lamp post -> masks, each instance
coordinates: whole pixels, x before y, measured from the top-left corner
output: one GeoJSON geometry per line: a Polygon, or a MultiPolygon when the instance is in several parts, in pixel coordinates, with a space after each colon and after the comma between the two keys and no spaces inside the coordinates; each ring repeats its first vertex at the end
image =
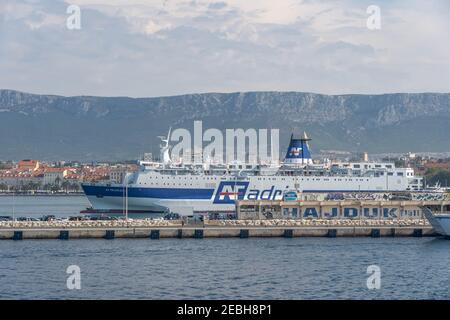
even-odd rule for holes
{"type": "Polygon", "coordinates": [[[15,189],[13,189],[13,200],[12,211],[13,225],[15,222],[15,189]]]}
{"type": "Polygon", "coordinates": [[[125,199],[125,215],[127,222],[128,220],[128,183],[126,184],[125,199]]]}

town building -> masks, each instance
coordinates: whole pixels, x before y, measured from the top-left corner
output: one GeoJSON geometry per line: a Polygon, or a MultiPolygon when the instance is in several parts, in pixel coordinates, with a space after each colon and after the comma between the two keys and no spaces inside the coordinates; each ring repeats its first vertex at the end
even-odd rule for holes
{"type": "Polygon", "coordinates": [[[33,160],[27,159],[25,160],[23,160],[19,161],[18,165],[18,169],[21,171],[29,170],[30,171],[34,171],[40,168],[41,163],[37,160],[33,160]]]}
{"type": "Polygon", "coordinates": [[[118,183],[122,183],[127,172],[127,167],[112,167],[109,173],[109,177],[112,182],[118,183]]]}
{"type": "Polygon", "coordinates": [[[51,184],[49,185],[57,184],[61,184],[68,173],[68,170],[65,168],[47,168],[44,170],[43,179],[43,183],[44,185],[51,184]]]}

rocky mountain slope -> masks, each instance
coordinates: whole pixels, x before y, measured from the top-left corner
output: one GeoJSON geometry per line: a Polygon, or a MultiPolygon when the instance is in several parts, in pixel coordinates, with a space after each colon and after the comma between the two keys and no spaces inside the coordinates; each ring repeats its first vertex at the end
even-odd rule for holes
{"type": "Polygon", "coordinates": [[[203,128],[281,128],[281,145],[284,149],[291,132],[307,132],[312,137],[311,148],[313,152],[325,149],[375,152],[450,151],[450,94],[436,93],[365,95],[327,95],[297,92],[260,92],[192,94],[177,96],[152,98],[96,97],[87,96],[69,97],[31,94],[10,90],[0,90],[0,159],[19,159],[24,158],[98,160],[134,159],[146,151],[158,153],[158,136],[166,133],[169,127],[192,128],[194,120],[203,120],[203,128]]]}

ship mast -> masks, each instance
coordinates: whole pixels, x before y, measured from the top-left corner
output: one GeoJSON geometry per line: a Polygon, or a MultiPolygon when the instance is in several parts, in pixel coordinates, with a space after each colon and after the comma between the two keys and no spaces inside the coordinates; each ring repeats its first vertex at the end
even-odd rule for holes
{"type": "Polygon", "coordinates": [[[158,136],[162,142],[160,146],[161,150],[161,159],[163,163],[164,166],[170,164],[172,161],[170,157],[170,146],[169,144],[171,132],[171,126],[166,137],[162,136],[158,136]]]}

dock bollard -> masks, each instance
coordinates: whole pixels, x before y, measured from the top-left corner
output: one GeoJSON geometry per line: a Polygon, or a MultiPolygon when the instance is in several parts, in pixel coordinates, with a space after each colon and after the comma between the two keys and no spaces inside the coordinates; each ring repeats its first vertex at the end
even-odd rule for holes
{"type": "Polygon", "coordinates": [[[379,238],[380,236],[380,229],[372,229],[371,232],[371,237],[374,238],[379,238]]]}
{"type": "Polygon", "coordinates": [[[62,240],[68,240],[69,238],[69,231],[67,230],[61,230],[60,232],[59,239],[62,240]]]}
{"type": "Polygon", "coordinates": [[[105,237],[105,239],[109,239],[108,240],[116,238],[115,237],[115,231],[113,230],[106,230],[105,237]]]}
{"type": "Polygon", "coordinates": [[[194,238],[197,239],[202,239],[204,234],[203,233],[203,229],[195,229],[194,234],[194,238]]]}
{"type": "Polygon", "coordinates": [[[293,230],[291,229],[285,229],[284,232],[284,237],[287,238],[293,238],[293,230]]]}
{"type": "Polygon", "coordinates": [[[247,229],[241,229],[240,232],[240,237],[241,239],[248,238],[249,236],[249,230],[247,229]]]}
{"type": "Polygon", "coordinates": [[[337,230],[335,229],[329,229],[327,235],[327,237],[331,238],[335,238],[337,235],[337,230]]]}
{"type": "Polygon", "coordinates": [[[22,240],[23,238],[23,231],[14,231],[13,238],[13,240],[22,240]]]}
{"type": "Polygon", "coordinates": [[[422,237],[422,229],[414,229],[413,233],[413,237],[422,237]]]}
{"type": "Polygon", "coordinates": [[[394,228],[392,228],[390,229],[391,233],[390,231],[390,236],[395,237],[396,235],[396,229],[394,228]]]}
{"type": "Polygon", "coordinates": [[[150,237],[152,239],[156,239],[156,240],[160,238],[160,230],[151,230],[150,237]]]}

